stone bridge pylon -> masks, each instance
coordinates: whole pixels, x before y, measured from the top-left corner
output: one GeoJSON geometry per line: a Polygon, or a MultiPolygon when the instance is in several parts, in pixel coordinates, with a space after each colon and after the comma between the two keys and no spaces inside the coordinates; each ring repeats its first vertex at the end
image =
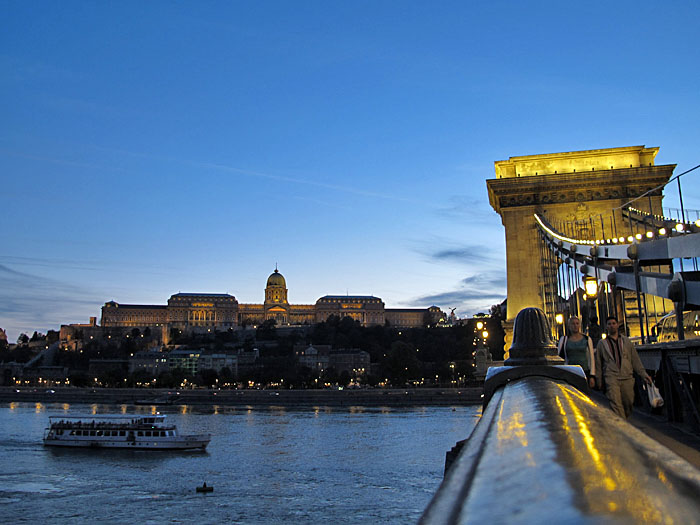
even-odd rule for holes
{"type": "Polygon", "coordinates": [[[656,214],[662,214],[662,188],[672,175],[675,165],[655,165],[654,160],[659,147],[632,146],[625,147],[511,157],[507,160],[495,162],[495,178],[486,180],[490,204],[501,217],[506,239],[507,294],[506,349],[510,344],[512,322],[518,312],[527,307],[540,307],[552,321],[563,298],[558,266],[544,263],[546,255],[542,247],[534,218],[535,213],[542,215],[560,231],[579,239],[604,239],[613,235],[626,235],[634,233],[623,218],[621,206],[649,192],[635,203],[635,207],[656,214]]]}

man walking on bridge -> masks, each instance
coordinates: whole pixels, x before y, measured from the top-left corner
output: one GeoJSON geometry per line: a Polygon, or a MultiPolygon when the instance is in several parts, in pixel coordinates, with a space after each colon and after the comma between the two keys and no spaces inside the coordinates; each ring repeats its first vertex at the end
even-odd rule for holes
{"type": "Polygon", "coordinates": [[[619,327],[617,317],[609,316],[606,321],[607,338],[599,340],[596,349],[596,381],[599,388],[605,384],[605,393],[610,402],[612,410],[622,418],[627,419],[631,413],[634,400],[634,371],[648,383],[652,383],[651,378],[646,372],[635,348],[627,337],[619,333],[619,327]]]}

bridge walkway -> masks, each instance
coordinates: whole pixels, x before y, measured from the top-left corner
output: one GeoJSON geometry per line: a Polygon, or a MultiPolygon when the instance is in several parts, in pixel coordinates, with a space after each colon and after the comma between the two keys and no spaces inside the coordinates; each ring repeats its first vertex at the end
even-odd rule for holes
{"type": "MultiPolygon", "coordinates": [[[[686,430],[682,426],[669,423],[663,415],[651,414],[635,409],[627,422],[657,442],[675,453],[700,470],[700,437],[686,430]]],[[[608,400],[602,392],[592,391],[588,396],[602,406],[609,406],[608,400]]]]}

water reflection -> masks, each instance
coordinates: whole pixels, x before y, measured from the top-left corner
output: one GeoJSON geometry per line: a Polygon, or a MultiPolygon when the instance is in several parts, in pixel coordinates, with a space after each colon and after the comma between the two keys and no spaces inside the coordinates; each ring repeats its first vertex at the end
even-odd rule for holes
{"type": "MultiPolygon", "coordinates": [[[[45,522],[47,515],[58,521],[97,522],[109,514],[111,522],[133,522],[137,512],[139,521],[158,523],[190,521],[248,523],[312,523],[327,522],[404,523],[416,522],[442,478],[445,451],[469,434],[479,407],[410,409],[351,407],[275,408],[204,406],[196,405],[159,407],[184,432],[211,432],[212,440],[206,453],[163,452],[119,450],[69,450],[41,447],[41,440],[48,416],[66,414],[64,404],[42,404],[37,418],[37,405],[25,403],[8,404],[0,408],[0,485],[4,490],[16,483],[47,483],[58,488],[49,498],[35,491],[24,493],[21,498],[3,499],[3,516],[20,517],[28,522],[45,522]],[[204,481],[216,488],[214,494],[197,498],[193,489],[204,481]],[[14,464],[22,464],[22,477],[12,474],[14,464]]],[[[150,406],[70,404],[69,414],[150,413],[150,406]]]]}

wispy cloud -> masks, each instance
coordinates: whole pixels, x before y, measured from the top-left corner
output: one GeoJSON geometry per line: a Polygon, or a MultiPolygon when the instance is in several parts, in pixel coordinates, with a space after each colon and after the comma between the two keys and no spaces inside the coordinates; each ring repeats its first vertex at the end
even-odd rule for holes
{"type": "Polygon", "coordinates": [[[250,170],[242,169],[221,164],[209,163],[191,162],[192,165],[221,171],[234,173],[246,176],[269,179],[293,184],[317,187],[361,196],[403,202],[425,204],[420,201],[391,194],[379,193],[357,188],[325,183],[306,179],[291,177],[250,170]]]}
{"type": "MultiPolygon", "coordinates": [[[[126,265],[121,262],[112,260],[112,261],[82,259],[76,260],[59,258],[21,257],[23,256],[0,255],[0,264],[16,267],[20,266],[23,270],[29,267],[40,268],[49,268],[51,269],[88,271],[93,272],[126,273],[130,274],[134,271],[130,265],[126,265]]],[[[169,275],[178,274],[180,269],[161,264],[156,267],[147,267],[140,263],[139,266],[139,273],[147,275],[169,275]]],[[[90,242],[90,246],[94,246],[94,242],[90,242]]]]}
{"type": "Polygon", "coordinates": [[[484,199],[475,195],[452,195],[445,204],[436,209],[436,214],[441,217],[448,219],[462,222],[463,221],[473,224],[493,226],[495,213],[484,199]]]}
{"type": "Polygon", "coordinates": [[[505,288],[506,284],[505,271],[501,272],[483,273],[473,275],[463,279],[461,282],[468,287],[475,287],[480,289],[487,288],[505,288]]]}
{"type": "Polygon", "coordinates": [[[458,248],[445,249],[429,254],[433,259],[442,260],[452,260],[464,263],[478,263],[483,262],[491,258],[491,257],[483,246],[473,245],[458,248]]]}
{"type": "Polygon", "coordinates": [[[504,272],[497,271],[474,274],[463,279],[455,289],[417,297],[410,302],[410,306],[423,307],[432,304],[449,309],[455,308],[460,315],[471,315],[479,311],[486,311],[492,305],[501,302],[505,297],[506,280],[504,272]]]}
{"type": "Polygon", "coordinates": [[[460,244],[437,238],[431,241],[421,242],[414,250],[433,261],[444,262],[454,262],[467,265],[471,267],[475,265],[494,264],[494,259],[493,248],[485,245],[477,244],[460,244]]]}
{"type": "MultiPolygon", "coordinates": [[[[185,160],[173,157],[134,152],[97,146],[90,146],[95,149],[128,156],[183,165],[202,170],[211,170],[254,178],[273,180],[299,186],[320,188],[363,197],[409,203],[425,207],[428,205],[423,201],[394,194],[382,193],[361,188],[327,183],[298,177],[292,177],[217,163],[192,160],[185,160]]],[[[130,169],[118,167],[112,164],[104,165],[64,158],[39,156],[33,154],[5,149],[0,149],[0,153],[17,157],[63,165],[105,171],[103,170],[117,171],[129,173],[130,169]]],[[[340,178],[336,176],[325,176],[326,179],[340,178]]]]}
{"type": "Polygon", "coordinates": [[[65,317],[73,313],[87,318],[88,311],[95,315],[95,306],[101,304],[102,299],[95,293],[75,285],[16,270],[0,263],[0,325],[7,330],[9,339],[16,338],[20,332],[29,332],[36,330],[56,329],[62,324],[76,321],[65,317]]]}

